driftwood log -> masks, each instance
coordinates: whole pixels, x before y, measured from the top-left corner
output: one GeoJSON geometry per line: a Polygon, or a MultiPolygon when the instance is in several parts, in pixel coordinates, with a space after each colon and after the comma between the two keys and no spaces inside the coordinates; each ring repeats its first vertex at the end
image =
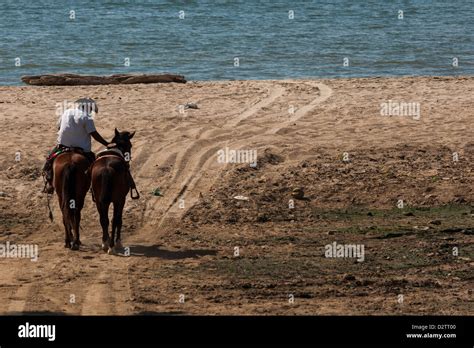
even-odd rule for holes
{"type": "Polygon", "coordinates": [[[126,84],[136,84],[165,83],[169,83],[173,82],[178,83],[186,83],[184,76],[171,74],[151,75],[120,74],[107,76],[92,76],[72,74],[48,74],[44,75],[21,76],[21,80],[26,84],[40,86],[67,86],[90,85],[126,84]]]}

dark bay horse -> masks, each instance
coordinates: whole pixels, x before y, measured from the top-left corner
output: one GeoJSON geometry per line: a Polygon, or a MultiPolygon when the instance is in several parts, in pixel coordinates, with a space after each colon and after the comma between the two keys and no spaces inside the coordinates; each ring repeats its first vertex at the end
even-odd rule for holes
{"type": "Polygon", "coordinates": [[[84,200],[91,183],[90,175],[86,173],[90,164],[89,160],[82,154],[70,151],[61,154],[56,158],[53,164],[53,185],[57,194],[65,228],[65,247],[69,248],[73,250],[78,250],[80,245],[80,231],[81,211],[84,205],[84,200]]]}
{"type": "Polygon", "coordinates": [[[131,150],[132,146],[130,141],[136,132],[120,132],[115,128],[115,135],[112,141],[112,145],[106,150],[99,153],[97,158],[92,167],[91,171],[93,196],[100,216],[100,222],[103,234],[102,239],[102,249],[110,254],[115,253],[115,247],[122,248],[121,239],[122,214],[128,192],[131,188],[131,186],[128,162],[131,156],[131,150]],[[109,222],[108,213],[110,204],[113,204],[113,213],[111,237],[108,232],[109,222]]]}

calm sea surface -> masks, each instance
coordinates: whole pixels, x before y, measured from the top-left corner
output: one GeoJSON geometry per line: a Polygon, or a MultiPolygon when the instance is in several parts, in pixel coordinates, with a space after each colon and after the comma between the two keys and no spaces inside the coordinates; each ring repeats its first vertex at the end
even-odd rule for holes
{"type": "Polygon", "coordinates": [[[422,75],[474,75],[474,0],[418,0],[392,1],[370,0],[298,1],[232,1],[74,0],[0,0],[0,85],[19,85],[21,75],[66,72],[85,74],[98,74],[164,72],[181,73],[189,80],[256,79],[422,75]],[[453,67],[453,57],[458,59],[458,67],[453,67]]]}

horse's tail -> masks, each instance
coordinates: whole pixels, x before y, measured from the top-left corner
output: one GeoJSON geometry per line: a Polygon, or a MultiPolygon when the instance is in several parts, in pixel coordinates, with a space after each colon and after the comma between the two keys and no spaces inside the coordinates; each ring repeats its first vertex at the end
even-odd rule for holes
{"type": "Polygon", "coordinates": [[[63,203],[62,210],[66,217],[67,216],[72,225],[74,224],[76,204],[75,176],[77,169],[75,164],[72,163],[65,166],[63,173],[63,180],[62,184],[63,188],[62,205],[63,203]]]}
{"type": "Polygon", "coordinates": [[[112,199],[112,179],[113,179],[111,171],[107,168],[104,168],[104,169],[101,174],[101,190],[99,199],[99,203],[106,204],[106,203],[110,203],[112,199]]]}

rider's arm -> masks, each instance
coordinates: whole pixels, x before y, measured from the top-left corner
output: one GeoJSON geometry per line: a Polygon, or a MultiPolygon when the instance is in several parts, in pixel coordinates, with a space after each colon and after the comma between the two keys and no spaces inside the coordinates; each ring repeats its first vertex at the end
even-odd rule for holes
{"type": "Polygon", "coordinates": [[[94,131],[89,134],[95,139],[95,140],[105,146],[107,146],[109,143],[96,131],[94,131]]]}
{"type": "Polygon", "coordinates": [[[96,130],[93,118],[91,117],[84,117],[84,125],[85,129],[89,135],[90,135],[98,142],[105,146],[109,144],[96,130]]]}

